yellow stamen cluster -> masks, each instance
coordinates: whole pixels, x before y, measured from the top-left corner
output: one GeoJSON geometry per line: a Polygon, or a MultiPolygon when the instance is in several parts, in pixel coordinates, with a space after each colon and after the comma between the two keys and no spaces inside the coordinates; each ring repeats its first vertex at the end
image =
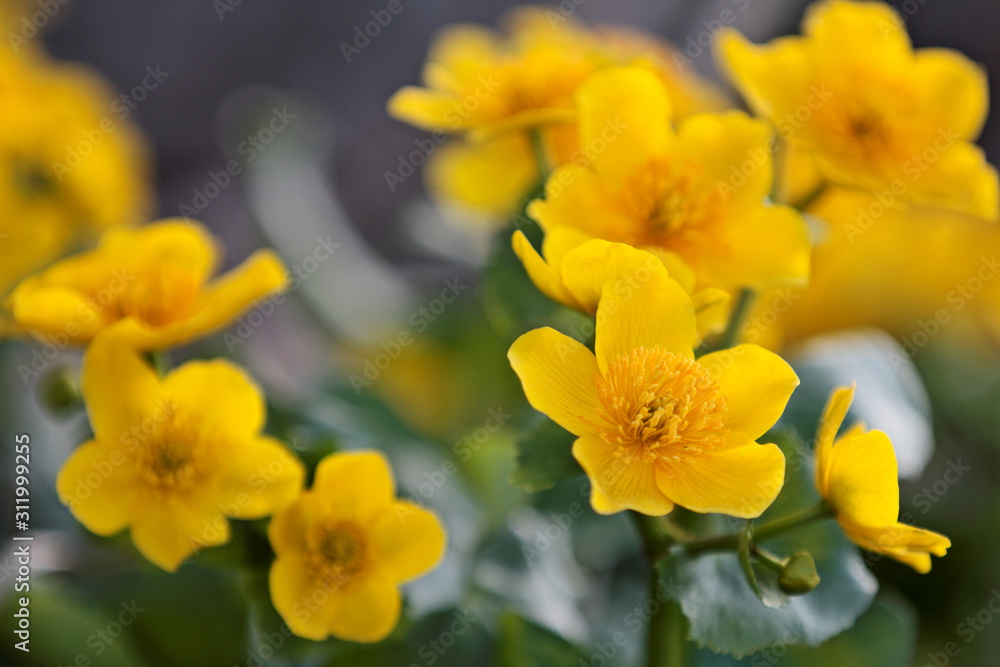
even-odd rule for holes
{"type": "Polygon", "coordinates": [[[314,579],[321,582],[327,587],[335,590],[347,586],[367,569],[369,562],[369,545],[364,529],[353,521],[340,521],[332,523],[316,524],[306,535],[309,569],[314,579]]]}
{"type": "Polygon", "coordinates": [[[626,183],[621,193],[623,208],[632,214],[633,219],[645,221],[645,225],[635,231],[634,237],[622,240],[636,245],[668,246],[679,239],[679,235],[692,232],[710,218],[718,202],[719,195],[702,177],[702,170],[695,165],[686,165],[682,168],[667,160],[652,160],[646,167],[635,172],[626,183]]]}

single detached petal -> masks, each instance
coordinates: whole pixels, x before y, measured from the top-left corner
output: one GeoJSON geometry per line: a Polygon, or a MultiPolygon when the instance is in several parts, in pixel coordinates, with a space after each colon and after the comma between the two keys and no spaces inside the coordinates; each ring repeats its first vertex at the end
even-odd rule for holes
{"type": "Polygon", "coordinates": [[[118,341],[102,335],[95,339],[89,346],[83,358],[81,374],[81,388],[91,426],[98,440],[112,444],[128,444],[129,434],[136,433],[151,419],[166,407],[161,398],[160,382],[154,370],[134,351],[122,345],[118,341]]]}
{"type": "Polygon", "coordinates": [[[338,453],[325,457],[317,466],[312,491],[322,512],[336,516],[341,516],[364,522],[375,513],[391,506],[394,501],[395,485],[391,469],[385,455],[373,450],[363,450],[338,453]]]}
{"type": "Polygon", "coordinates": [[[389,635],[398,622],[401,608],[401,597],[399,591],[389,578],[374,573],[357,583],[353,583],[337,593],[338,600],[328,621],[328,627],[331,634],[343,640],[362,642],[377,642],[389,635]]]}
{"type": "Polygon", "coordinates": [[[700,357],[698,361],[718,383],[726,401],[725,428],[745,434],[755,440],[764,434],[780,418],[794,390],[799,384],[799,379],[793,369],[778,355],[757,345],[751,344],[741,344],[729,349],[717,351],[700,357]]]}
{"type": "Polygon", "coordinates": [[[628,448],[613,446],[597,435],[588,435],[575,440],[572,453],[586,472],[591,483],[591,504],[599,514],[612,514],[629,509],[652,516],[665,515],[673,509],[673,502],[658,488],[656,465],[651,458],[645,456],[640,444],[628,448]]]}
{"type": "Polygon", "coordinates": [[[173,572],[190,556],[200,548],[227,543],[230,538],[230,523],[218,509],[189,503],[177,496],[166,496],[150,500],[145,504],[143,512],[131,525],[131,535],[133,543],[146,559],[168,572],[173,572]]]}
{"type": "Polygon", "coordinates": [[[198,415],[200,429],[216,437],[234,442],[247,441],[257,436],[264,424],[266,408],[261,390],[243,369],[226,360],[219,359],[210,361],[190,361],[169,373],[164,379],[162,385],[163,395],[169,404],[185,414],[198,415]]]}
{"type": "Polygon", "coordinates": [[[279,556],[271,566],[269,577],[269,587],[271,599],[276,609],[291,631],[298,636],[318,641],[329,637],[329,618],[339,603],[339,595],[315,582],[311,576],[308,564],[303,556],[279,556]]]}
{"type": "Polygon", "coordinates": [[[604,287],[610,285],[613,292],[634,288],[648,281],[654,272],[666,278],[669,274],[660,259],[652,254],[621,243],[614,243],[595,238],[577,247],[566,255],[561,264],[563,283],[576,300],[583,305],[586,312],[596,312],[604,287]]]}
{"type": "Polygon", "coordinates": [[[662,350],[689,358],[693,356],[693,348],[698,336],[693,302],[677,282],[658,272],[650,272],[648,280],[637,285],[608,284],[604,288],[597,314],[595,352],[602,375],[613,360],[639,348],[651,349],[657,346],[662,350]]]}
{"type": "Polygon", "coordinates": [[[445,550],[446,538],[442,524],[435,514],[413,503],[398,500],[391,508],[383,510],[373,521],[371,534],[375,543],[376,557],[380,569],[396,584],[403,583],[419,576],[432,569],[440,562],[445,550]]]}
{"type": "Polygon", "coordinates": [[[301,492],[305,476],[305,467],[279,440],[266,436],[250,440],[236,447],[216,490],[219,506],[224,508],[228,516],[244,519],[255,519],[267,516],[289,505],[301,492]]]}
{"type": "Polygon", "coordinates": [[[784,484],[785,458],[779,447],[773,444],[758,444],[745,435],[734,432],[730,434],[726,448],[696,456],[677,455],[679,459],[657,472],[657,481],[660,489],[676,504],[696,512],[707,513],[721,513],[742,518],[756,518],[774,501],[784,484]]]}
{"type": "Polygon", "coordinates": [[[879,527],[895,524],[899,513],[899,494],[897,462],[893,446],[887,435],[878,430],[839,438],[830,450],[827,479],[829,497],[826,499],[838,514],[857,525],[879,527]]]}
{"type": "Polygon", "coordinates": [[[575,435],[592,434],[600,405],[597,395],[595,382],[598,366],[593,354],[583,344],[547,327],[530,331],[517,339],[508,351],[508,358],[523,387],[526,398],[532,406],[575,435]]]}
{"type": "Polygon", "coordinates": [[[127,458],[124,447],[106,446],[90,441],[75,449],[58,473],[56,487],[60,501],[69,508],[74,517],[93,533],[103,536],[113,535],[129,525],[139,509],[142,500],[131,460],[127,458]]]}
{"type": "Polygon", "coordinates": [[[594,156],[592,162],[597,171],[612,183],[620,184],[651,159],[664,156],[670,148],[674,138],[671,122],[672,111],[665,87],[653,72],[643,67],[610,67],[598,71],[586,79],[578,88],[576,94],[579,113],[580,146],[594,156]]]}

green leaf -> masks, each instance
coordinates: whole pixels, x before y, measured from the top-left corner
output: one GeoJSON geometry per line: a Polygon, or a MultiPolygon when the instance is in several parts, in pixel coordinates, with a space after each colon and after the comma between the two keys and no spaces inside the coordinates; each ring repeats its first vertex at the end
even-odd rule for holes
{"type": "Polygon", "coordinates": [[[509,479],[511,483],[532,493],[553,487],[556,482],[584,475],[583,470],[572,454],[572,444],[577,438],[549,419],[545,420],[518,443],[518,452],[515,470],[509,479]]]}
{"type": "Polygon", "coordinates": [[[587,660],[587,656],[578,648],[562,637],[515,614],[506,614],[499,621],[498,667],[549,667],[557,665],[575,665],[587,660]]]}

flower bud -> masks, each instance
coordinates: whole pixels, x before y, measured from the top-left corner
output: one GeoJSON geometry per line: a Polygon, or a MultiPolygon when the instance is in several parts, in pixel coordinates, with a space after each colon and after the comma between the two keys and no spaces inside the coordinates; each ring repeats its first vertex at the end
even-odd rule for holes
{"type": "Polygon", "coordinates": [[[806,594],[816,588],[820,582],[820,578],[816,570],[814,560],[808,552],[798,552],[786,559],[781,568],[779,576],[779,585],[782,591],[790,595],[806,594]]]}

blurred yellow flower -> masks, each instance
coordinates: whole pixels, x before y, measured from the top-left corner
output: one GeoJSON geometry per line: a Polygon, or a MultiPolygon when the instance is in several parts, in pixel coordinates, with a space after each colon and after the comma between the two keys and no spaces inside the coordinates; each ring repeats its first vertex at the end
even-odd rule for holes
{"type": "Polygon", "coordinates": [[[766,203],[772,184],[771,134],[767,124],[738,112],[696,114],[682,122],[676,134],[670,124],[670,99],[662,83],[646,69],[635,67],[613,67],[594,74],[577,89],[581,147],[589,147],[592,156],[588,165],[566,164],[556,169],[547,180],[544,200],[533,201],[527,212],[549,233],[560,227],[572,227],[588,237],[621,242],[658,253],[672,252],[694,270],[697,286],[732,290],[746,286],[758,287],[781,282],[805,282],[809,268],[809,244],[805,222],[793,208],[766,203]]]}
{"type": "Polygon", "coordinates": [[[1000,196],[996,170],[986,162],[982,151],[972,143],[979,134],[987,113],[988,89],[985,71],[958,52],[934,48],[913,50],[900,15],[884,3],[830,0],[810,5],[803,23],[804,37],[781,37],[764,46],[754,46],[733,30],[728,31],[719,39],[720,54],[729,74],[755,112],[771,120],[791,142],[790,150],[811,155],[820,179],[879,192],[894,192],[904,202],[952,210],[993,221],[1000,213],[1000,196]]]}
{"type": "MultiPolygon", "coordinates": [[[[522,232],[518,231],[512,236],[513,247],[535,285],[548,297],[567,306],[592,315],[596,313],[602,290],[605,284],[612,280],[617,290],[626,290],[644,282],[654,273],[670,276],[690,295],[695,288],[694,273],[675,255],[666,251],[656,255],[624,244],[589,238],[574,229],[560,227],[552,230],[545,237],[543,245],[544,259],[534,248],[522,232]]],[[[729,314],[730,294],[715,288],[701,289],[691,296],[696,313],[699,339],[724,328],[729,314]]]]}
{"type": "Polygon", "coordinates": [[[222,328],[257,299],[284,287],[287,273],[280,259],[271,251],[261,249],[232,271],[210,281],[219,261],[218,246],[201,225],[178,219],[170,219],[136,229],[108,229],[97,248],[60,261],[42,273],[23,280],[12,293],[7,304],[17,324],[38,335],[84,343],[105,330],[113,333],[120,342],[143,349],[163,349],[222,328]]]}
{"type": "Polygon", "coordinates": [[[819,426],[816,443],[816,484],[819,492],[835,512],[837,520],[849,538],[863,548],[899,560],[921,573],[927,573],[931,568],[930,554],[944,556],[951,543],[946,536],[898,522],[899,508],[899,493],[897,463],[893,445],[885,434],[879,431],[868,431],[863,424],[856,425],[838,439],[834,439],[853,399],[854,387],[836,389],[828,401],[819,426]]]}
{"type": "Polygon", "coordinates": [[[146,147],[134,126],[113,112],[113,97],[100,77],[79,66],[50,63],[40,52],[15,55],[5,49],[0,55],[0,146],[0,297],[20,279],[94,237],[109,226],[143,222],[149,205],[146,147]]]}
{"type": "Polygon", "coordinates": [[[241,369],[224,360],[188,362],[161,378],[136,353],[102,336],[91,345],[84,356],[81,384],[94,438],[75,450],[59,472],[56,485],[60,500],[92,532],[106,537],[129,527],[133,543],[148,560],[164,570],[173,571],[198,548],[226,543],[231,536],[227,517],[246,519],[262,518],[291,502],[303,485],[304,467],[278,440],[259,434],[265,420],[265,405],[260,390],[241,369]]]}
{"type": "Polygon", "coordinates": [[[419,576],[436,566],[444,552],[446,539],[442,525],[434,514],[409,502],[396,500],[392,473],[383,455],[373,451],[332,454],[318,464],[312,490],[302,493],[292,505],[272,518],[268,534],[277,557],[270,570],[270,591],[275,607],[293,633],[318,641],[332,635],[340,639],[374,643],[386,637],[397,624],[401,603],[398,585],[419,576]]]}
{"type": "Polygon", "coordinates": [[[778,494],[784,482],[784,457],[777,445],[755,443],[780,416],[799,379],[779,356],[753,345],[742,345],[694,359],[692,347],[697,338],[694,306],[678,283],[655,271],[645,282],[622,291],[612,284],[605,285],[598,308],[595,353],[577,341],[549,328],[536,329],[518,338],[507,354],[532,406],[578,437],[571,451],[591,479],[591,504],[598,513],[609,514],[630,509],[649,515],[664,515],[676,504],[697,512],[718,512],[746,518],[759,516],[778,494]]]}
{"type": "MultiPolygon", "coordinates": [[[[431,190],[446,201],[494,215],[511,214],[542,178],[534,148],[526,129],[535,128],[539,133],[540,149],[549,165],[587,158],[577,147],[573,91],[587,76],[598,69],[614,64],[635,63],[649,67],[677,98],[676,117],[697,111],[723,108],[727,100],[713,87],[676,63],[672,48],[634,30],[607,28],[593,32],[552,10],[524,6],[508,15],[506,36],[476,25],[455,25],[444,30],[431,47],[423,77],[426,88],[405,86],[389,100],[389,111],[394,117],[435,133],[422,150],[427,161],[427,179],[431,190]],[[465,135],[467,141],[442,144],[449,134],[465,135]]],[[[401,175],[390,175],[390,188],[401,175]]]]}

